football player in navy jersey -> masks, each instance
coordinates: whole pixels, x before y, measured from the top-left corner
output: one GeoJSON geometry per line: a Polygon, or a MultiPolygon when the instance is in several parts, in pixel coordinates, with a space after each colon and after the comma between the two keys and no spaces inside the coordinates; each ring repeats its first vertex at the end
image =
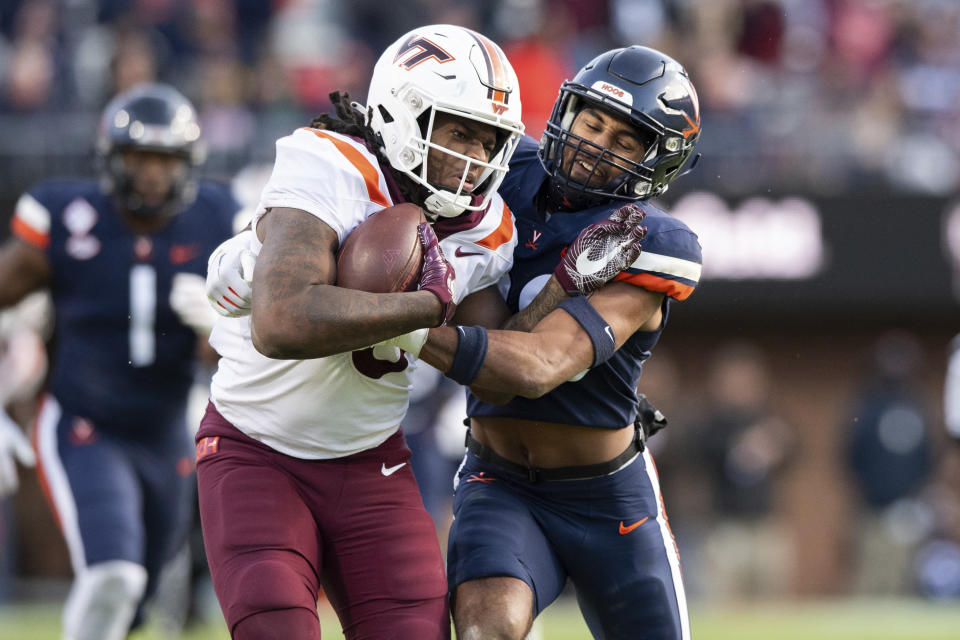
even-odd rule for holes
{"type": "MultiPolygon", "coordinates": [[[[528,138],[520,143],[500,192],[515,215],[519,239],[509,277],[500,288],[513,317],[500,326],[514,331],[488,331],[476,325],[432,329],[419,357],[470,388],[468,450],[457,477],[448,552],[448,577],[457,636],[463,640],[526,637],[536,616],[558,597],[569,578],[589,627],[595,638],[689,639],[689,626],[677,551],[667,520],[654,465],[638,422],[638,386],[641,370],[665,326],[673,301],[687,298],[700,280],[701,250],[693,231],[649,202],[683,172],[701,131],[696,92],[683,66],[656,50],[637,46],[604,52],[564,83],[540,145],[528,138]],[[642,254],[625,269],[606,260],[613,247],[600,235],[570,244],[587,225],[609,218],[634,221],[643,214],[642,254]]],[[[423,332],[393,342],[416,352],[423,332]]],[[[496,296],[489,296],[486,313],[497,307],[496,296]]]]}
{"type": "Polygon", "coordinates": [[[0,248],[0,308],[10,306],[34,290],[51,289],[55,324],[48,388],[32,434],[39,476],[67,544],[75,574],[63,615],[64,639],[114,640],[125,637],[155,586],[160,568],[183,544],[190,520],[194,494],[193,449],[184,414],[197,346],[213,324],[202,283],[208,254],[231,233],[237,206],[227,187],[194,179],[194,167],[201,161],[200,130],[193,105],[170,86],[140,85],[116,97],[104,110],[98,136],[98,152],[103,165],[101,181],[51,180],[38,183],[19,199],[12,221],[13,236],[0,248]]]}

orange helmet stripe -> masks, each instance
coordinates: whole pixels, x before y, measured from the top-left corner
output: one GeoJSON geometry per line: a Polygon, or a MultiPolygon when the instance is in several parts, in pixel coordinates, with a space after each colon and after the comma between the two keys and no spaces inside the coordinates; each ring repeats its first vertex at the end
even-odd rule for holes
{"type": "Polygon", "coordinates": [[[467,30],[473,37],[479,45],[486,63],[488,74],[488,97],[496,102],[507,103],[510,89],[508,82],[507,64],[500,49],[490,40],[485,36],[471,30],[467,30]]]}

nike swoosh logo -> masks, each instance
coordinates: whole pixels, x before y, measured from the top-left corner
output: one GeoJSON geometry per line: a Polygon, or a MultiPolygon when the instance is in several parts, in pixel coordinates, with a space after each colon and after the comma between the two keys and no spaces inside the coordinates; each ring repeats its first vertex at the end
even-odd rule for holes
{"type": "Polygon", "coordinates": [[[387,467],[383,462],[381,470],[382,475],[386,476],[390,476],[401,468],[406,465],[406,461],[397,465],[391,467],[387,467]]]}
{"type": "Polygon", "coordinates": [[[611,341],[615,343],[615,338],[609,325],[608,325],[604,327],[605,333],[610,337],[611,341]]]}
{"type": "Polygon", "coordinates": [[[591,259],[588,255],[589,251],[585,251],[578,256],[575,264],[577,272],[584,276],[590,276],[602,270],[606,265],[621,249],[633,241],[629,238],[622,243],[616,246],[599,258],[595,259],[591,259]]]}
{"type": "Polygon", "coordinates": [[[649,516],[648,516],[628,526],[624,526],[623,520],[619,524],[619,535],[626,535],[630,533],[641,525],[649,519],[649,516]]]}
{"type": "Polygon", "coordinates": [[[483,255],[483,252],[471,252],[463,251],[462,247],[457,247],[455,251],[455,256],[460,257],[470,256],[477,255],[483,255]]]}

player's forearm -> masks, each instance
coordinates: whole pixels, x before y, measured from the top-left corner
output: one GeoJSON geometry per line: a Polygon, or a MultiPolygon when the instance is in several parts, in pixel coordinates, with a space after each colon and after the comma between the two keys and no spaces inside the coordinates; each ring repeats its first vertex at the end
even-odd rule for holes
{"type": "MultiPolygon", "coordinates": [[[[486,355],[479,373],[470,386],[480,397],[488,393],[515,395],[531,398],[540,397],[589,366],[592,356],[590,348],[574,342],[565,334],[549,331],[526,333],[515,331],[500,330],[487,332],[488,342],[486,355]]],[[[441,371],[450,372],[459,341],[456,330],[450,327],[441,327],[430,331],[429,338],[420,353],[419,358],[441,371]]]]}
{"type": "Polygon", "coordinates": [[[557,281],[555,277],[551,277],[532,302],[522,310],[510,317],[500,328],[508,330],[529,332],[544,318],[558,306],[561,302],[569,297],[557,281]]]}
{"type": "Polygon", "coordinates": [[[589,366],[592,353],[588,354],[569,342],[566,335],[549,332],[524,333],[513,331],[493,331],[488,333],[488,349],[484,363],[470,387],[490,392],[507,393],[528,398],[537,398],[547,393],[589,366]]]}
{"type": "MultiPolygon", "coordinates": [[[[553,369],[540,358],[534,358],[524,382],[519,384],[513,375],[517,372],[511,368],[506,375],[483,373],[470,386],[471,392],[482,401],[494,404],[504,404],[516,395],[536,397],[559,385],[564,380],[549,374],[553,369]]],[[[568,296],[555,278],[552,277],[529,305],[503,322],[490,323],[478,320],[473,308],[468,308],[467,303],[471,297],[479,298],[479,293],[468,298],[459,310],[465,313],[454,320],[468,319],[466,324],[490,327],[499,325],[501,329],[519,332],[529,332],[568,296]]],[[[450,371],[458,343],[457,331],[449,326],[431,330],[428,341],[419,356],[440,371],[450,371]]],[[[493,305],[489,298],[483,301],[484,308],[489,308],[493,305]]],[[[505,308],[502,298],[496,293],[496,300],[505,308]]],[[[529,356],[529,352],[523,350],[520,355],[529,356]]],[[[501,366],[495,363],[494,368],[501,366]]]]}
{"type": "Polygon", "coordinates": [[[272,295],[266,300],[258,299],[259,293],[254,294],[251,330],[254,346],[266,356],[279,359],[305,359],[322,357],[363,348],[380,341],[417,329],[436,325],[441,315],[439,300],[432,293],[425,291],[406,293],[374,294],[345,289],[328,285],[311,285],[296,295],[283,299],[272,295]]]}

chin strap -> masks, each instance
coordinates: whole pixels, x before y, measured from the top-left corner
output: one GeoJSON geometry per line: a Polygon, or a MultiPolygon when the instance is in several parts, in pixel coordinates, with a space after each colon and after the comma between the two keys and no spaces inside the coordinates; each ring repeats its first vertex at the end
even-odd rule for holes
{"type": "Polygon", "coordinates": [[[424,199],[424,208],[433,219],[440,217],[448,218],[460,216],[471,203],[472,197],[469,195],[454,196],[452,192],[443,190],[433,193],[424,199]]]}
{"type": "Polygon", "coordinates": [[[453,192],[441,189],[423,198],[423,200],[427,218],[431,221],[435,221],[437,217],[450,218],[462,215],[468,207],[479,207],[483,199],[480,195],[465,195],[454,196],[453,192]]]}

